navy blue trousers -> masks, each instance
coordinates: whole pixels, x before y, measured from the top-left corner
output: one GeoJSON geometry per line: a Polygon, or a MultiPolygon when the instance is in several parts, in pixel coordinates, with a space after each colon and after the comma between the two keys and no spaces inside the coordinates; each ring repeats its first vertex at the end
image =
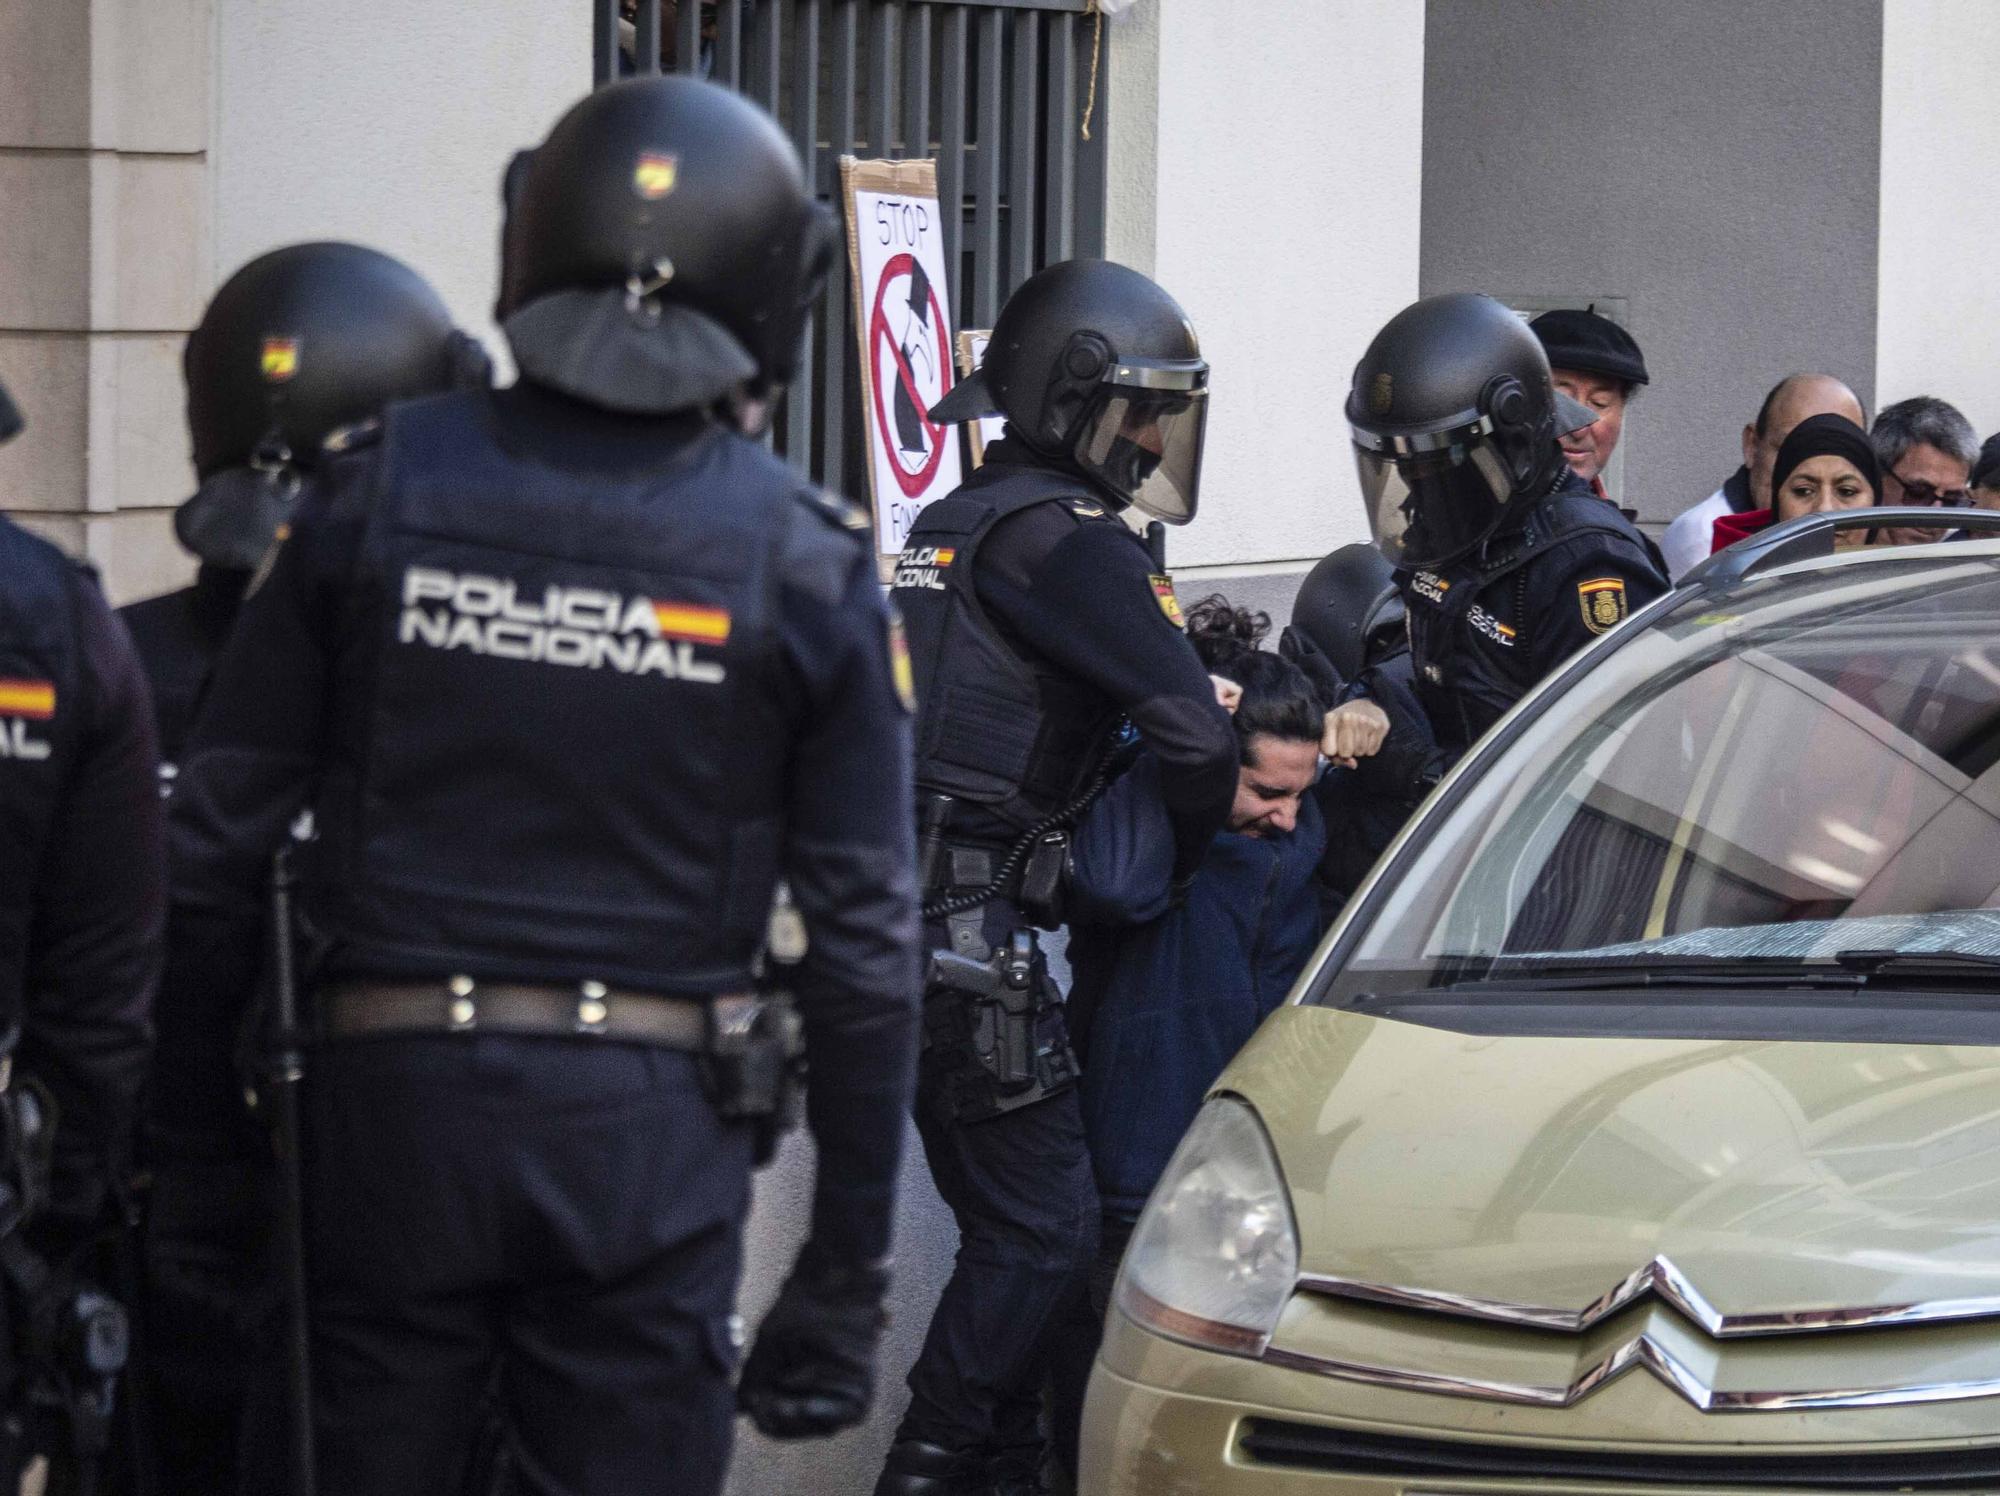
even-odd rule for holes
{"type": "Polygon", "coordinates": [[[528,1496],[591,1496],[651,1492],[704,1496],[722,1488],[733,1426],[734,1308],[751,1163],[750,1129],[720,1121],[702,1092],[691,1055],[584,1040],[441,1036],[352,1042],[315,1053],[307,1089],[308,1234],[316,1432],[322,1496],[436,1496],[459,1491],[496,1396],[518,1492],[528,1496]]]}
{"type": "MultiPolygon", "coordinates": [[[[896,1437],[1000,1457],[1039,1447],[1040,1400],[1059,1336],[1083,1303],[1096,1250],[1098,1201],[1075,1088],[1012,1112],[973,1122],[942,1121],[934,1095],[938,1070],[928,1052],[920,1058],[915,1116],[933,1181],[956,1220],[960,1238],[955,1264],[908,1380],[912,1399],[896,1437]]],[[[996,921],[987,939],[1005,938],[996,921]]],[[[948,993],[926,1001],[954,1001],[948,993]]]]}

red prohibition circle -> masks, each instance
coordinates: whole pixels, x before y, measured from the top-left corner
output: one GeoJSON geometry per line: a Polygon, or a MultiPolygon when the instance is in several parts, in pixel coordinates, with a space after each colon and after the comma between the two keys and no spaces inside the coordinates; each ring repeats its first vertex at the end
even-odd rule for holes
{"type": "MultiPolygon", "coordinates": [[[[935,477],[944,449],[944,430],[929,419],[927,403],[918,392],[913,374],[889,331],[884,308],[886,289],[899,276],[915,272],[915,258],[905,251],[888,259],[879,279],[870,322],[870,378],[878,435],[890,455],[890,466],[904,495],[913,499],[921,495],[935,477]],[[880,364],[878,349],[884,343],[930,441],[930,455],[919,472],[908,473],[888,442],[890,425],[880,378],[876,377],[880,364]]],[[[934,284],[928,287],[930,323],[938,342],[941,397],[951,389],[953,368],[946,348],[942,313],[934,284]]]]}

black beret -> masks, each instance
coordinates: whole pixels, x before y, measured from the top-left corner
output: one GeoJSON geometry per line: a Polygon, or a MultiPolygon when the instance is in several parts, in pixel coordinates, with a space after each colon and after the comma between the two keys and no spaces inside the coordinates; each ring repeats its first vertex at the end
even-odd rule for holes
{"type": "Polygon", "coordinates": [[[1639,346],[1624,328],[1591,310],[1567,308],[1544,312],[1528,324],[1542,342],[1552,367],[1600,374],[1624,381],[1628,385],[1646,385],[1650,378],[1639,346]]]}

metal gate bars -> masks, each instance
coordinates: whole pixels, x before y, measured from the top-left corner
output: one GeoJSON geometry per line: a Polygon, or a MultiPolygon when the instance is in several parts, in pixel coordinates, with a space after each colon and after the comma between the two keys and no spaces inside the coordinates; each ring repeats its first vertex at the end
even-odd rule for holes
{"type": "MultiPolygon", "coordinates": [[[[1104,252],[1106,86],[1091,0],[635,0],[595,0],[594,73],[599,84],[635,72],[688,71],[738,89],[768,108],[792,135],[821,199],[837,205],[839,156],[936,158],[956,327],[989,327],[1006,293],[1043,264],[1104,252]],[[1082,135],[1096,65],[1090,137],[1082,135]]],[[[860,406],[844,252],[815,320],[801,371],[774,423],[778,449],[817,481],[851,495],[865,495],[860,406]]]]}

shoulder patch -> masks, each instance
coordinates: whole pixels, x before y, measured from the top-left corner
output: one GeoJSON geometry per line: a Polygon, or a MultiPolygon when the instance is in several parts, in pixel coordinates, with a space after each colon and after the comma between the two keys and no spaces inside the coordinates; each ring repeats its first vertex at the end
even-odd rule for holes
{"type": "Polygon", "coordinates": [[[1578,599],[1583,621],[1590,633],[1600,635],[1609,631],[1627,616],[1628,606],[1625,581],[1618,577],[1603,577],[1580,581],[1577,587],[1578,599]]]}
{"type": "Polygon", "coordinates": [[[1186,622],[1170,576],[1162,573],[1152,573],[1149,578],[1156,600],[1166,618],[1177,628],[1185,629],[1186,622]]]}
{"type": "Polygon", "coordinates": [[[322,441],[321,450],[326,455],[339,455],[375,444],[381,438],[382,422],[378,417],[371,417],[336,429],[322,441]]]}
{"type": "Polygon", "coordinates": [[[797,496],[802,504],[826,522],[846,531],[860,535],[866,534],[873,527],[866,511],[859,506],[835,494],[815,488],[806,488],[798,491],[797,496]]]}

